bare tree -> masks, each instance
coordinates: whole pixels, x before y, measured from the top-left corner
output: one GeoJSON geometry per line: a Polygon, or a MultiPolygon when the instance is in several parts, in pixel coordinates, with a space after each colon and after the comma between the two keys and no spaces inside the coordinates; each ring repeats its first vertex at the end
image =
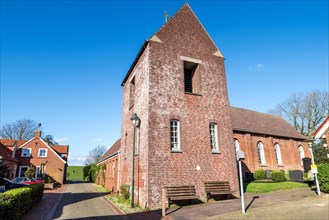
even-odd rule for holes
{"type": "Polygon", "coordinates": [[[4,139],[21,140],[28,140],[34,137],[34,134],[37,129],[39,129],[39,124],[36,122],[30,119],[20,119],[22,120],[17,120],[16,122],[3,125],[1,130],[0,131],[0,137],[4,139]]]}
{"type": "Polygon", "coordinates": [[[323,92],[316,90],[305,95],[301,93],[297,94],[294,94],[281,103],[278,104],[275,108],[270,110],[269,113],[280,116],[287,121],[296,129],[302,134],[309,137],[312,136],[315,131],[322,122],[329,114],[329,107],[328,103],[329,97],[329,92],[323,92]]]}
{"type": "Polygon", "coordinates": [[[96,164],[100,161],[100,159],[102,156],[107,150],[105,147],[106,146],[96,146],[96,147],[89,151],[89,155],[87,156],[86,157],[85,165],[96,164]]]}

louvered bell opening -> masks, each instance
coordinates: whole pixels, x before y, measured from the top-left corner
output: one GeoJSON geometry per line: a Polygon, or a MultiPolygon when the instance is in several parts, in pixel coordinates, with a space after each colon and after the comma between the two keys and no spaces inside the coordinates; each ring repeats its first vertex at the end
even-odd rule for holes
{"type": "Polygon", "coordinates": [[[193,79],[195,71],[198,65],[199,64],[191,62],[185,61],[184,62],[184,84],[185,92],[188,93],[193,93],[193,79]]]}

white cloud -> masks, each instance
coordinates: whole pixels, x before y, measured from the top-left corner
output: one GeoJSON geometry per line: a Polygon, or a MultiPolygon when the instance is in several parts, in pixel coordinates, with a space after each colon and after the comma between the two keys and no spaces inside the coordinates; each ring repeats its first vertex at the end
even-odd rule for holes
{"type": "Polygon", "coordinates": [[[91,141],[95,142],[99,142],[102,141],[102,138],[95,138],[91,141]]]}
{"type": "Polygon", "coordinates": [[[263,64],[260,64],[260,63],[256,65],[256,69],[260,70],[261,69],[263,68],[263,64]]]}
{"type": "Polygon", "coordinates": [[[65,137],[63,138],[61,138],[55,139],[55,142],[60,143],[66,142],[70,139],[65,137]]]}
{"type": "Polygon", "coordinates": [[[254,65],[252,65],[248,67],[248,70],[255,70],[253,69],[258,70],[262,70],[264,67],[264,65],[260,63],[257,64],[253,66],[254,65]]]}
{"type": "Polygon", "coordinates": [[[84,165],[84,163],[86,160],[86,156],[79,155],[72,152],[70,152],[68,156],[68,161],[69,165],[84,165]]]}

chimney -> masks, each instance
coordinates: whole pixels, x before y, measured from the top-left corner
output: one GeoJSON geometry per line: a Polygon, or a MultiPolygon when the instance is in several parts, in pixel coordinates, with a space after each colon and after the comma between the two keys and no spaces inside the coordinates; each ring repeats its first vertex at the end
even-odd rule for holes
{"type": "Polygon", "coordinates": [[[35,138],[40,138],[41,136],[41,131],[40,130],[36,130],[35,133],[35,138]]]}

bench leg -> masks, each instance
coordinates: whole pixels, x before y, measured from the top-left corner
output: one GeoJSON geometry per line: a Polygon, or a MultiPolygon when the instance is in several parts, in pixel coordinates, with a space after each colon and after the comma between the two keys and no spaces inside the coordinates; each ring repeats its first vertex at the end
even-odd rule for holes
{"type": "Polygon", "coordinates": [[[208,192],[207,194],[207,202],[208,202],[210,198],[210,194],[208,192]]]}
{"type": "Polygon", "coordinates": [[[166,214],[166,204],[165,206],[166,198],[166,193],[164,188],[162,191],[162,216],[164,217],[166,214]]]}

